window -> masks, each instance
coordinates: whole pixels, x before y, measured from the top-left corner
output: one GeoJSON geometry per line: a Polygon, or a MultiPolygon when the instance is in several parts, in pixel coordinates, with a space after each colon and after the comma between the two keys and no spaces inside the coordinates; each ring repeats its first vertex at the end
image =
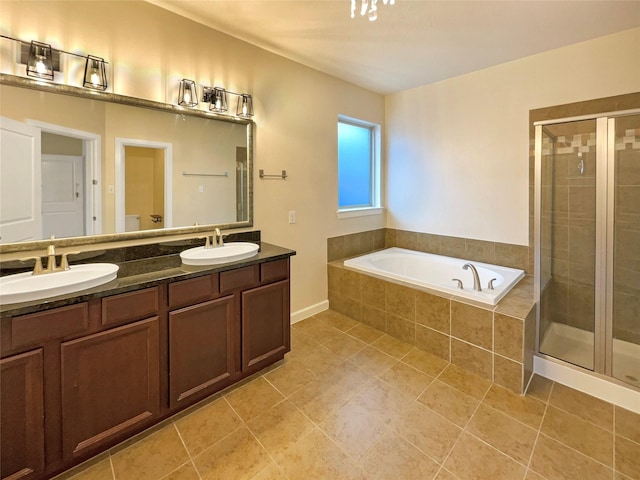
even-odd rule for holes
{"type": "Polygon", "coordinates": [[[380,181],[379,174],[379,126],[365,122],[340,116],[338,122],[338,200],[339,216],[354,216],[339,214],[347,212],[363,215],[380,213],[379,190],[380,181]]]}

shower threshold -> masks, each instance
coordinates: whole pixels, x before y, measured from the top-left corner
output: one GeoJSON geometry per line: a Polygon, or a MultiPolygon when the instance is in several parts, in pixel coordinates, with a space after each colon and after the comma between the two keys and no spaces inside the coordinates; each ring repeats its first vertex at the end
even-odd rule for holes
{"type": "MultiPolygon", "coordinates": [[[[540,352],[566,362],[588,369],[593,371],[594,333],[563,324],[553,322],[547,330],[541,343],[540,352]]],[[[640,345],[620,340],[613,339],[613,377],[640,388],[640,349],[640,345]]]]}

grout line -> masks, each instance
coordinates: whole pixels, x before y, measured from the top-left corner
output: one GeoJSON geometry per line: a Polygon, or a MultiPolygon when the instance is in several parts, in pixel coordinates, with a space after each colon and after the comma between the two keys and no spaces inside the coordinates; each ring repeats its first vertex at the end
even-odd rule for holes
{"type": "Polygon", "coordinates": [[[495,357],[496,353],[495,344],[495,318],[496,314],[494,309],[491,314],[492,318],[492,329],[491,352],[491,377],[490,379],[493,384],[495,381],[495,357]]]}
{"type": "Polygon", "coordinates": [[[171,423],[175,430],[184,448],[187,453],[189,460],[191,460],[192,456],[177,426],[173,420],[171,423]]]}
{"type": "Polygon", "coordinates": [[[440,467],[436,473],[436,478],[450,457],[452,452],[454,451],[456,446],[465,433],[468,425],[471,420],[484,400],[489,390],[488,388],[487,390],[478,404],[464,426],[465,427],[458,427],[462,429],[461,430],[460,434],[443,460],[440,467]]]}
{"type": "MultiPolygon", "coordinates": [[[[539,439],[546,414],[549,406],[549,402],[545,402],[545,407],[543,413],[537,432],[536,438],[534,442],[532,450],[530,454],[529,460],[527,464],[527,473],[531,468],[531,464],[535,450],[538,444],[539,439]]],[[[552,383],[551,388],[549,394],[549,399],[550,397],[555,383],[552,383]]]]}
{"type": "MultiPolygon", "coordinates": [[[[202,480],[202,477],[200,473],[195,464],[193,457],[191,453],[187,447],[182,435],[178,428],[176,423],[173,420],[172,423],[177,433],[179,438],[182,443],[189,458],[188,462],[186,462],[173,470],[175,471],[190,462],[197,475],[199,480],[202,480]]],[[[206,450],[210,447],[206,447],[208,448],[204,450],[206,450]]]]}
{"type": "MultiPolygon", "coordinates": [[[[248,424],[243,421],[244,425],[250,434],[265,452],[271,461],[276,467],[283,476],[287,479],[290,478],[286,474],[282,469],[271,453],[248,425],[248,424]]],[[[257,473],[251,478],[255,478],[270,465],[267,465],[257,473]]],[[[307,436],[308,432],[307,434],[301,436],[298,440],[307,436]]],[[[310,430],[313,431],[313,429],[310,430]]]]}
{"type": "Polygon", "coordinates": [[[199,480],[202,480],[202,476],[199,471],[194,461],[192,459],[190,462],[197,475],[199,480]]]}
{"type": "MultiPolygon", "coordinates": [[[[497,408],[492,406],[487,403],[484,403],[485,406],[505,416],[509,419],[514,421],[523,426],[528,428],[529,429],[537,432],[540,428],[533,427],[512,416],[505,412],[500,410],[497,408]]],[[[545,409],[546,411],[546,406],[545,409]]],[[[544,411],[543,414],[544,416],[544,411]]]]}
{"type": "Polygon", "coordinates": [[[112,457],[110,450],[108,450],[108,458],[111,470],[112,476],[113,479],[116,480],[115,469],[113,464],[112,457]]]}

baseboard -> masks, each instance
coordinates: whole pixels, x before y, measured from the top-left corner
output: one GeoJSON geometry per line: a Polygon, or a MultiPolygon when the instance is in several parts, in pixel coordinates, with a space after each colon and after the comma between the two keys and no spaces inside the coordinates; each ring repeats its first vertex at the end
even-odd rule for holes
{"type": "Polygon", "coordinates": [[[640,392],[636,391],[595,375],[583,372],[575,368],[569,367],[541,357],[534,356],[534,373],[593,396],[623,408],[640,414],[640,392]]]}
{"type": "Polygon", "coordinates": [[[329,302],[330,301],[326,300],[321,302],[291,313],[291,325],[305,319],[315,314],[319,313],[328,309],[329,307],[329,302]]]}

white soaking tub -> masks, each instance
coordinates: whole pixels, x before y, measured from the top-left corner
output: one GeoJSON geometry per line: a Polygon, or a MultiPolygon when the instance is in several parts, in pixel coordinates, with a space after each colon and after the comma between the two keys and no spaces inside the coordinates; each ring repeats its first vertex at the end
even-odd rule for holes
{"type": "Polygon", "coordinates": [[[525,274],[523,270],[488,264],[393,247],[354,258],[345,261],[343,266],[359,271],[371,274],[377,277],[392,279],[417,286],[495,306],[517,283],[525,274]],[[467,263],[472,264],[477,270],[482,291],[474,290],[474,280],[472,270],[462,268],[467,263]],[[452,279],[458,279],[462,281],[463,288],[458,288],[458,282],[452,279]],[[492,279],[496,279],[492,283],[494,289],[489,289],[489,283],[492,279]]]}

